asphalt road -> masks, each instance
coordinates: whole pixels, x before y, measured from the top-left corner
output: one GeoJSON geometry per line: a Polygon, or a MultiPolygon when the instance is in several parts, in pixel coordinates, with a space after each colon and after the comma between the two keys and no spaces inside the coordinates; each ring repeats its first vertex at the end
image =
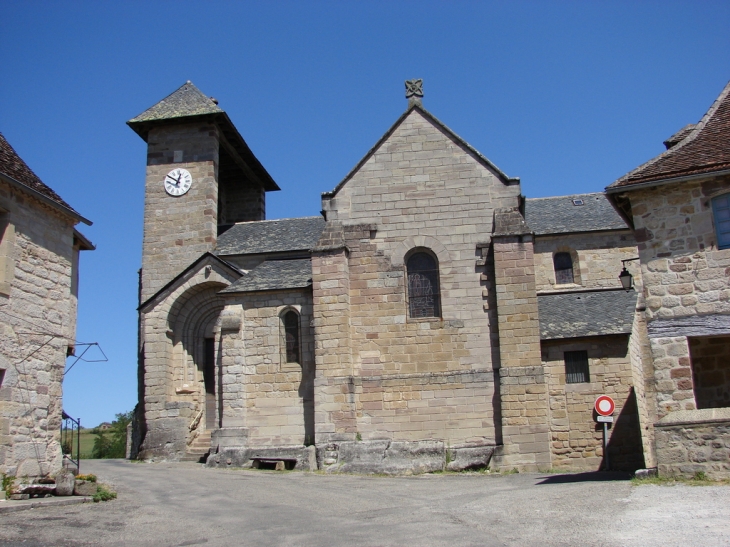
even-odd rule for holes
{"type": "Polygon", "coordinates": [[[84,461],[81,471],[95,474],[118,490],[118,500],[104,503],[42,508],[0,515],[0,545],[49,546],[84,545],[135,546],[450,546],[683,546],[730,546],[730,487],[636,486],[618,476],[517,474],[503,476],[479,474],[444,474],[407,477],[329,476],[318,473],[207,469],[192,463],[134,463],[117,460],[84,461]]]}

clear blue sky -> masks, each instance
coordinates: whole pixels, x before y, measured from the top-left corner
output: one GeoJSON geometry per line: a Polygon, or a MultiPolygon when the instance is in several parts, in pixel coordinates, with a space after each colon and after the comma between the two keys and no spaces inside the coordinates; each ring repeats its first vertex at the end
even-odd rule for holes
{"type": "Polygon", "coordinates": [[[730,1],[565,2],[344,1],[330,2],[179,2],[167,1],[83,2],[43,2],[4,0],[0,5],[0,130],[34,171],[94,225],[79,227],[99,248],[82,256],[78,341],[100,343],[110,361],[102,364],[78,363],[64,382],[64,409],[90,427],[132,408],[136,402],[136,332],[137,276],[141,255],[145,143],[124,123],[190,80],[219,103],[283,191],[267,194],[268,218],[316,215],[320,209],[320,193],[333,188],[406,108],[403,80],[424,78],[424,106],[509,175],[520,177],[527,197],[599,191],[618,177],[664,150],[661,142],[688,123],[697,122],[730,78],[730,1]]]}

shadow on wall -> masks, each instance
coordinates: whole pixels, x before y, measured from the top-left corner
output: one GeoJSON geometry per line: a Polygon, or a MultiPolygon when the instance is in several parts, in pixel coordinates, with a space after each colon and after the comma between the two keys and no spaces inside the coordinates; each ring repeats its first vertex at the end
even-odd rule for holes
{"type": "MultiPolygon", "coordinates": [[[[616,419],[610,432],[610,439],[608,445],[609,462],[611,471],[634,471],[645,467],[645,463],[642,444],[638,408],[634,388],[632,387],[619,415],[616,419]]],[[[596,424],[596,430],[601,431],[604,424],[596,424]]],[[[601,464],[601,469],[606,469],[605,456],[601,464]]]]}

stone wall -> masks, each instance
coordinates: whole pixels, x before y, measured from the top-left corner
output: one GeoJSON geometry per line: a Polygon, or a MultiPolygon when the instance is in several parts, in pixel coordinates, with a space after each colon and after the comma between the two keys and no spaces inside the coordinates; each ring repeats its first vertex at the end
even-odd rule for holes
{"type": "Polygon", "coordinates": [[[266,220],[265,198],[265,190],[261,187],[252,186],[240,180],[235,179],[223,181],[219,187],[218,224],[231,224],[239,222],[266,220]]]}
{"type": "Polygon", "coordinates": [[[552,467],[557,468],[584,470],[600,470],[603,466],[602,425],[595,422],[594,402],[601,395],[610,395],[616,403],[615,421],[610,430],[609,447],[610,464],[612,469],[633,470],[644,467],[643,450],[636,394],[633,387],[634,383],[628,335],[609,336],[564,340],[542,341],[543,362],[548,385],[552,467]],[[565,351],[587,351],[589,362],[589,383],[566,383],[564,355],[565,351]]]}
{"type": "MultiPolygon", "coordinates": [[[[538,292],[555,290],[617,288],[621,286],[618,277],[622,265],[621,260],[634,258],[638,256],[635,242],[632,234],[627,230],[599,233],[563,234],[555,236],[536,236],[534,248],[536,288],[538,292]],[[574,284],[556,284],[553,260],[554,254],[560,252],[569,252],[573,258],[574,284]]],[[[637,283],[641,278],[638,263],[626,263],[637,283]]]]}
{"type": "Polygon", "coordinates": [[[494,443],[496,438],[493,363],[497,342],[496,312],[487,304],[493,292],[484,271],[495,207],[516,206],[520,184],[505,181],[502,175],[420,111],[414,108],[396,125],[335,192],[322,197],[328,226],[313,257],[313,284],[317,372],[315,384],[317,442],[388,439],[414,443],[427,438],[459,443],[471,440],[494,443]],[[404,260],[415,249],[429,250],[439,262],[441,317],[417,319],[409,318],[404,260]]]}
{"type": "Polygon", "coordinates": [[[496,231],[493,239],[494,261],[494,275],[496,287],[499,324],[501,366],[499,371],[501,403],[503,454],[497,462],[500,468],[534,471],[550,467],[547,382],[540,358],[540,340],[532,236],[518,233],[525,227],[517,225],[521,222],[516,210],[498,211],[496,231]],[[516,235],[503,235],[511,232],[516,235]]]}
{"type": "Polygon", "coordinates": [[[231,296],[227,301],[225,313],[226,318],[242,312],[243,322],[240,332],[223,330],[223,354],[222,365],[223,427],[246,427],[248,446],[279,446],[312,444],[314,440],[314,341],[312,323],[312,297],[308,290],[293,291],[270,291],[231,296]],[[300,316],[301,363],[286,363],[281,317],[287,310],[295,310],[300,316]]]}
{"type": "Polygon", "coordinates": [[[712,216],[711,197],[719,193],[730,191],[730,177],[720,177],[705,181],[668,185],[631,192],[631,199],[636,237],[641,258],[642,274],[646,288],[647,316],[649,320],[711,314],[730,314],[730,249],[718,250],[712,216]]]}
{"type": "Polygon", "coordinates": [[[658,468],[661,475],[680,475],[691,476],[698,472],[702,472],[712,479],[730,479],[730,408],[708,409],[688,412],[680,411],[670,414],[658,422],[655,427],[656,434],[657,456],[659,463],[658,468]]]}
{"type": "Polygon", "coordinates": [[[219,136],[215,125],[186,124],[158,127],[150,130],[148,139],[142,267],[142,284],[141,301],[145,301],[204,253],[214,248],[217,236],[219,136]],[[191,173],[193,181],[190,190],[182,196],[174,197],[167,194],[163,184],[165,176],[174,168],[185,168],[191,173]],[[182,161],[174,162],[174,151],[183,151],[182,161]]]}
{"type": "MultiPolygon", "coordinates": [[[[204,337],[214,337],[216,348],[220,348],[221,338],[220,315],[226,302],[217,293],[239,277],[213,259],[206,259],[141,309],[140,326],[143,343],[141,349],[140,403],[144,420],[142,427],[145,435],[139,450],[139,458],[181,458],[196,431],[206,429],[205,390],[202,366],[204,337]]],[[[216,360],[222,353],[216,349],[216,360]]]]}
{"type": "Polygon", "coordinates": [[[60,214],[55,210],[5,185],[0,185],[0,210],[8,211],[3,215],[6,223],[3,234],[5,286],[0,296],[0,368],[5,369],[0,392],[0,471],[12,475],[42,476],[55,474],[61,467],[61,448],[59,443],[62,409],[62,384],[67,348],[74,345],[76,324],[75,307],[71,293],[71,282],[73,275],[73,220],[60,214]]]}

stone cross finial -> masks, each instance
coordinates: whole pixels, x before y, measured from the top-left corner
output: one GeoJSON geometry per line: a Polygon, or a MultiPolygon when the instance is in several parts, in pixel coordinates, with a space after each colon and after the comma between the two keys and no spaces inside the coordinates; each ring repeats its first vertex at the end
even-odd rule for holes
{"type": "Polygon", "coordinates": [[[423,79],[414,79],[405,81],[406,95],[406,99],[415,99],[417,100],[423,97],[423,79]]]}

